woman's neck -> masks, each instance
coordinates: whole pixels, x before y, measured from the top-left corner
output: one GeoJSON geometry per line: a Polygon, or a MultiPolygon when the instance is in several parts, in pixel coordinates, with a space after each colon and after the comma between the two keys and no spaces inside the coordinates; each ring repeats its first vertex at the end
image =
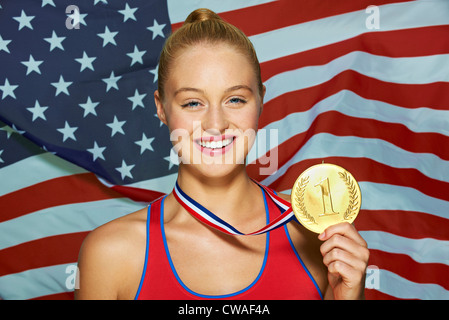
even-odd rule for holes
{"type": "Polygon", "coordinates": [[[247,210],[251,212],[252,206],[260,198],[262,190],[251,180],[247,174],[244,166],[225,176],[217,177],[207,177],[197,174],[188,168],[180,165],[178,176],[178,184],[183,191],[196,201],[222,218],[228,218],[232,219],[234,215],[241,216],[243,211],[247,210]]]}

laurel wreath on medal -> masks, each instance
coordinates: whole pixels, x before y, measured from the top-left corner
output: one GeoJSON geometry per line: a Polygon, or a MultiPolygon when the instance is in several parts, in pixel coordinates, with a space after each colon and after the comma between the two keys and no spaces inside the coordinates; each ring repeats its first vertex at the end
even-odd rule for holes
{"type": "Polygon", "coordinates": [[[339,176],[342,178],[346,185],[348,189],[349,193],[349,204],[347,209],[345,213],[344,214],[344,220],[348,220],[358,212],[357,206],[358,204],[358,198],[357,194],[356,187],[353,180],[351,178],[347,173],[346,171],[344,172],[338,172],[339,176]]]}
{"type": "MultiPolygon", "coordinates": [[[[358,202],[358,197],[356,187],[353,180],[351,178],[346,172],[337,172],[346,185],[348,189],[349,195],[349,203],[346,211],[343,216],[344,220],[348,220],[358,213],[358,207],[357,209],[358,202]]],[[[309,182],[309,176],[301,179],[295,190],[295,195],[296,201],[295,206],[301,211],[300,215],[304,223],[311,224],[317,224],[314,217],[309,214],[304,203],[304,195],[306,187],[309,182]]]]}
{"type": "Polygon", "coordinates": [[[308,213],[304,203],[304,195],[306,187],[309,181],[309,176],[306,177],[301,179],[299,185],[296,187],[295,192],[295,197],[297,201],[298,202],[294,205],[301,211],[301,215],[303,222],[310,224],[317,224],[314,217],[312,216],[308,213]]]}

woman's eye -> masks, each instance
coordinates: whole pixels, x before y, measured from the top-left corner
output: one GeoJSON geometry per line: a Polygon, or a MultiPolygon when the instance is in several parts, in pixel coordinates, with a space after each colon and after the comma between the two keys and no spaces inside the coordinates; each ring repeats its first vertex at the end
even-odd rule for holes
{"type": "Polygon", "coordinates": [[[197,101],[190,101],[182,105],[181,106],[181,107],[186,108],[195,108],[199,106],[201,104],[197,101]]]}
{"type": "Polygon", "coordinates": [[[246,103],[246,101],[240,98],[236,97],[232,98],[229,101],[230,103],[235,104],[246,103]]]}

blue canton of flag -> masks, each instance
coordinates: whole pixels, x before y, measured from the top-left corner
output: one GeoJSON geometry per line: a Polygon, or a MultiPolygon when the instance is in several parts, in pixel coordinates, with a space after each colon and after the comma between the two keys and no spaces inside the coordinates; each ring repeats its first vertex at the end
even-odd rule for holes
{"type": "Polygon", "coordinates": [[[176,172],[176,167],[169,161],[170,143],[167,128],[161,124],[156,115],[153,94],[157,87],[158,56],[166,37],[171,31],[165,2],[154,2],[134,0],[129,2],[97,0],[74,1],[43,0],[39,1],[2,1],[0,12],[0,118],[0,129],[7,132],[0,147],[0,168],[18,160],[19,155],[8,138],[15,133],[21,134],[44,149],[82,167],[115,185],[130,184],[176,172]]]}

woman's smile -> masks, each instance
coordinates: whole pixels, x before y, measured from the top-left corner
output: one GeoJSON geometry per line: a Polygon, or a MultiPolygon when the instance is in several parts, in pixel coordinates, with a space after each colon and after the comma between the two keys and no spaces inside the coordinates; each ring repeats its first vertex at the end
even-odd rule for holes
{"type": "Polygon", "coordinates": [[[222,135],[220,136],[211,136],[203,137],[194,140],[195,146],[203,153],[210,156],[217,156],[222,155],[228,152],[233,146],[236,137],[229,135],[222,135]]]}

